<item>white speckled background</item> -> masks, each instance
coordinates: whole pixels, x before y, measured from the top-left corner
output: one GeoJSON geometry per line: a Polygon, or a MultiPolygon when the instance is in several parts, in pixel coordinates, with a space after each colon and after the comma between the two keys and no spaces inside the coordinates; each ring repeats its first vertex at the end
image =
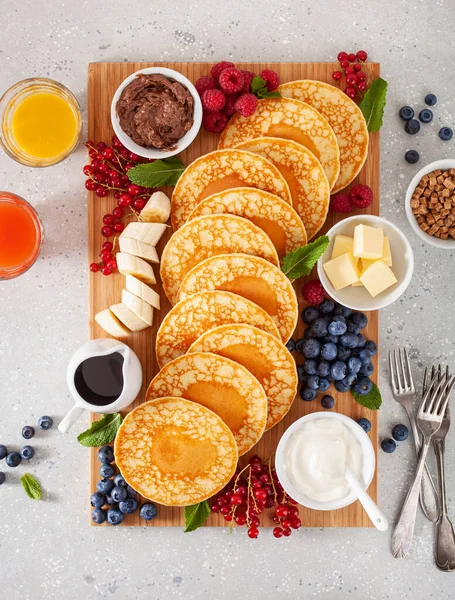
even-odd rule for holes
{"type": "MultiPolygon", "coordinates": [[[[455,126],[455,82],[453,75],[455,5],[452,0],[374,1],[234,0],[229,2],[162,0],[121,2],[34,0],[0,0],[2,31],[0,35],[0,92],[26,76],[49,76],[69,86],[86,110],[86,66],[89,61],[156,60],[256,60],[313,61],[334,60],[338,51],[365,49],[373,60],[382,62],[382,76],[389,81],[389,98],[382,135],[382,213],[406,232],[415,250],[416,274],[405,296],[381,315],[381,386],[384,398],[379,433],[389,436],[392,425],[405,419],[391,395],[386,374],[386,351],[398,344],[409,344],[416,376],[430,360],[448,361],[455,370],[453,316],[455,253],[430,248],[413,235],[404,214],[403,197],[410,178],[426,162],[455,155],[455,140],[443,144],[436,135],[441,125],[455,126]],[[431,91],[439,97],[433,124],[423,126],[419,136],[408,137],[396,113],[403,103],[422,108],[424,95],[431,91]],[[409,147],[421,153],[420,166],[410,166],[402,158],[409,147]]],[[[8,482],[0,490],[0,596],[6,600],[41,600],[117,598],[123,600],[156,599],[335,598],[427,600],[453,598],[455,574],[439,573],[432,562],[432,529],[419,513],[411,556],[399,562],[390,556],[388,535],[369,530],[301,530],[288,539],[275,540],[266,529],[255,542],[248,539],[243,528],[230,535],[224,530],[207,529],[185,535],[178,529],[89,528],[88,523],[88,452],[75,441],[76,433],[85,427],[83,419],[69,435],[39,432],[32,442],[38,451],[32,465],[7,470],[8,482]],[[26,497],[18,478],[27,469],[37,475],[46,491],[45,500],[37,504],[26,497]]],[[[65,386],[65,369],[72,352],[87,339],[86,193],[81,169],[86,160],[83,148],[62,164],[45,170],[23,168],[0,153],[0,189],[12,191],[30,200],[38,210],[45,228],[45,245],[36,266],[19,279],[0,283],[0,443],[19,447],[23,424],[35,424],[41,414],[52,414],[57,421],[71,405],[65,386]]],[[[393,455],[379,454],[379,501],[393,523],[415,463],[410,442],[404,442],[393,455]]],[[[455,518],[455,433],[450,432],[447,449],[449,511],[455,518]]]]}

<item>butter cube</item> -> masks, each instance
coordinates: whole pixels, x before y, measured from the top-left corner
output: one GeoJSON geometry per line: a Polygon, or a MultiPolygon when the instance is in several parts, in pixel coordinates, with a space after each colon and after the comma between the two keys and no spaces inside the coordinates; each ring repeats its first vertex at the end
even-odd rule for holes
{"type": "Polygon", "coordinates": [[[359,225],[355,227],[354,234],[354,249],[353,253],[355,257],[370,259],[376,260],[382,258],[383,253],[384,237],[383,230],[380,228],[376,228],[364,225],[359,225]]]}
{"type": "Polygon", "coordinates": [[[361,275],[360,278],[361,281],[372,297],[375,297],[398,281],[390,268],[390,267],[384,264],[380,259],[372,263],[361,275]]]}
{"type": "Polygon", "coordinates": [[[362,275],[364,271],[365,272],[376,260],[370,260],[365,258],[361,258],[360,260],[359,258],[360,264],[360,272],[362,275]]]}
{"type": "Polygon", "coordinates": [[[390,245],[389,240],[387,236],[384,236],[383,249],[383,255],[381,260],[385,264],[390,267],[392,266],[392,259],[390,245]]]}
{"type": "Polygon", "coordinates": [[[352,253],[353,255],[354,238],[348,236],[342,235],[336,235],[334,243],[331,258],[333,259],[339,256],[348,252],[352,253]]]}
{"type": "Polygon", "coordinates": [[[335,290],[339,290],[352,284],[359,280],[359,270],[357,266],[357,261],[350,252],[348,252],[325,263],[323,266],[327,276],[331,282],[335,290]]]}

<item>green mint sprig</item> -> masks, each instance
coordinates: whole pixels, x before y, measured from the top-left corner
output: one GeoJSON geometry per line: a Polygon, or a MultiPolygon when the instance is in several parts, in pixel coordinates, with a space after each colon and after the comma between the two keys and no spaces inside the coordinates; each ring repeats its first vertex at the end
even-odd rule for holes
{"type": "Polygon", "coordinates": [[[146,163],[140,164],[128,170],[127,175],[131,182],[137,185],[148,188],[155,188],[162,187],[167,185],[171,186],[175,186],[178,180],[185,169],[185,166],[179,158],[174,157],[156,160],[152,163],[146,163]]]}
{"type": "Polygon", "coordinates": [[[90,428],[80,434],[77,438],[80,444],[86,447],[97,447],[102,446],[112,441],[115,437],[122,422],[121,413],[105,414],[100,420],[93,422],[90,428]]]}
{"type": "Polygon", "coordinates": [[[383,78],[376,78],[370,85],[359,106],[366,120],[368,131],[374,132],[379,131],[382,126],[384,110],[386,103],[386,99],[388,84],[383,78]]]}
{"type": "Polygon", "coordinates": [[[207,520],[211,512],[209,504],[206,500],[197,504],[185,507],[184,511],[185,521],[185,527],[184,532],[190,532],[195,530],[202,526],[207,520]]]}
{"type": "Polygon", "coordinates": [[[42,496],[42,492],[41,487],[38,481],[29,473],[25,473],[20,479],[24,489],[27,494],[31,499],[39,501],[42,496]]]}
{"type": "Polygon", "coordinates": [[[261,76],[257,76],[252,79],[251,83],[251,87],[252,93],[260,99],[269,98],[281,98],[281,93],[277,91],[268,91],[266,82],[261,76]]]}
{"type": "Polygon", "coordinates": [[[316,263],[328,247],[329,243],[329,238],[324,235],[318,238],[313,242],[301,247],[285,256],[283,262],[281,269],[284,274],[291,280],[295,280],[310,273],[316,263]]]}
{"type": "Polygon", "coordinates": [[[382,403],[382,397],[379,388],[374,382],[372,388],[368,394],[364,395],[360,395],[350,390],[354,398],[358,403],[367,408],[373,410],[378,410],[382,403]]]}

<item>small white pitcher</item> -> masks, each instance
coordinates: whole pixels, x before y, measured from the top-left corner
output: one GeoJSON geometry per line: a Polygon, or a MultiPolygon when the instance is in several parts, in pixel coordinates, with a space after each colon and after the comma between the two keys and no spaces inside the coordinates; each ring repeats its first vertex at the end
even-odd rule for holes
{"type": "Polygon", "coordinates": [[[127,407],[134,401],[139,393],[142,383],[142,368],[138,357],[127,345],[112,338],[100,338],[89,341],[78,349],[72,357],[67,368],[67,384],[70,392],[75,402],[75,406],[71,409],[59,424],[58,429],[62,432],[67,432],[74,422],[87,410],[94,413],[107,414],[114,413],[127,407]],[[75,385],[75,373],[80,364],[90,358],[109,355],[118,352],[123,358],[122,374],[123,378],[123,389],[117,400],[105,406],[93,405],[80,396],[75,385]]]}

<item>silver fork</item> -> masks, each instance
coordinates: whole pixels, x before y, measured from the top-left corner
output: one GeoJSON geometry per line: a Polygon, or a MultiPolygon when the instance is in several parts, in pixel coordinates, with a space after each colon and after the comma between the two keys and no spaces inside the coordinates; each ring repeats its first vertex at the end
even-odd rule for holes
{"type": "Polygon", "coordinates": [[[455,377],[448,378],[444,376],[440,379],[436,374],[423,397],[417,416],[417,424],[423,436],[423,440],[416,472],[414,480],[405,501],[397,524],[392,537],[392,553],[397,558],[401,558],[407,555],[411,545],[415,523],[421,481],[424,470],[426,456],[434,434],[439,430],[446,410],[451,392],[455,382],[455,377]]]}
{"type": "MultiPolygon", "coordinates": [[[[405,347],[389,352],[389,368],[393,391],[396,401],[402,405],[407,413],[413,436],[417,457],[421,448],[420,437],[417,427],[413,409],[413,400],[415,396],[415,390],[409,358],[405,347]]],[[[425,465],[420,492],[420,502],[422,510],[428,520],[434,523],[438,520],[439,508],[437,492],[428,469],[425,465]]]]}

